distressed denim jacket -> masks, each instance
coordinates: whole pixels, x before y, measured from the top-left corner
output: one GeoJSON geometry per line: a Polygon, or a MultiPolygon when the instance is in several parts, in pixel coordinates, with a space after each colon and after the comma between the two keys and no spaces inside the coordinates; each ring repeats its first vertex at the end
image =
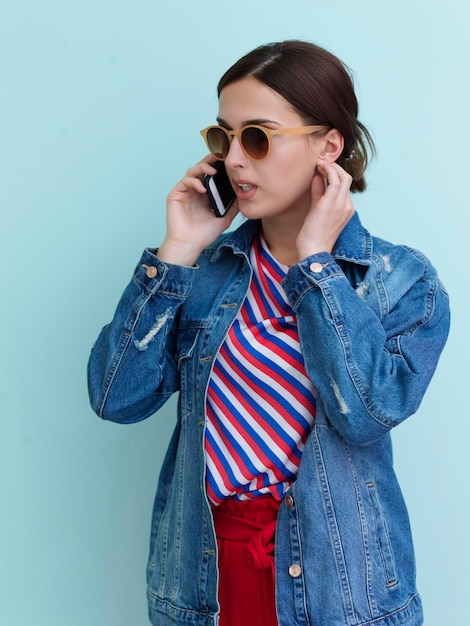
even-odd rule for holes
{"type": "MultiPolygon", "coordinates": [[[[303,453],[298,476],[279,509],[275,546],[276,602],[279,626],[421,626],[423,620],[421,601],[415,585],[415,565],[408,515],[392,466],[390,430],[416,411],[431,378],[447,336],[449,324],[448,297],[431,264],[419,252],[374,238],[363,228],[356,214],[341,233],[332,255],[322,252],[291,266],[282,285],[295,311],[306,369],[317,390],[317,416],[303,453]]],[[[179,392],[178,421],[162,466],[154,507],[148,565],[148,598],[150,619],[155,626],[216,626],[218,622],[216,538],[206,492],[204,447],[206,391],[214,360],[247,292],[251,275],[248,252],[260,224],[249,220],[233,232],[224,235],[202,253],[195,268],[162,263],[151,249],[145,251],[118,305],[113,321],[102,330],[91,352],[88,369],[91,407],[103,418],[123,423],[137,422],[151,415],[175,392],[179,392]]]]}

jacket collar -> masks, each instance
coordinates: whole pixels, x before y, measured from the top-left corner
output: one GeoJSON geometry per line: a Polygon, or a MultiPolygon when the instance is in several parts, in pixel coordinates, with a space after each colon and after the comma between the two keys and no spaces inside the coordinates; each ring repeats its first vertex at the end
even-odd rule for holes
{"type": "MultiPolygon", "coordinates": [[[[373,245],[373,241],[369,232],[362,225],[356,211],[353,216],[341,233],[336,243],[332,254],[335,259],[347,261],[363,265],[369,265],[372,253],[373,245]]],[[[211,258],[212,262],[216,262],[225,247],[232,249],[235,254],[240,254],[247,256],[253,240],[261,228],[261,220],[247,220],[240,225],[237,229],[221,236],[213,245],[214,253],[211,258]]]]}
{"type": "Polygon", "coordinates": [[[373,240],[371,235],[362,225],[356,211],[350,220],[339,236],[332,253],[335,259],[349,261],[354,263],[370,265],[373,247],[373,240]]]}

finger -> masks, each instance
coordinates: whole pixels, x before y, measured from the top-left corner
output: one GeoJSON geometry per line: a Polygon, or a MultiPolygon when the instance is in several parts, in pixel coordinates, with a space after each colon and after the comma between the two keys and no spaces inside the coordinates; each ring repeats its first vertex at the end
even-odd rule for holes
{"type": "Polygon", "coordinates": [[[350,186],[352,182],[352,176],[347,172],[336,162],[330,163],[323,161],[319,161],[317,164],[317,168],[326,175],[327,179],[329,185],[339,183],[350,186]]]}
{"type": "Polygon", "coordinates": [[[206,189],[202,182],[199,178],[195,178],[191,176],[186,176],[179,182],[180,188],[177,190],[183,191],[194,190],[202,194],[207,193],[206,189]]]}
{"type": "Polygon", "coordinates": [[[203,160],[198,163],[194,166],[188,169],[185,176],[190,176],[198,178],[202,178],[205,174],[214,175],[216,172],[216,170],[211,163],[203,160]]]}
{"type": "Polygon", "coordinates": [[[324,176],[317,172],[313,176],[311,188],[312,199],[315,205],[325,193],[326,189],[326,182],[324,176]]]}
{"type": "Polygon", "coordinates": [[[352,176],[344,170],[341,166],[336,163],[329,163],[321,161],[317,165],[317,169],[326,176],[327,184],[325,195],[332,197],[336,197],[338,201],[345,201],[349,195],[352,182],[352,176]]]}
{"type": "Polygon", "coordinates": [[[218,160],[216,156],[211,153],[209,153],[199,162],[203,163],[207,163],[212,164],[216,163],[219,159],[218,160]]]}
{"type": "Polygon", "coordinates": [[[354,214],[355,210],[351,194],[351,186],[353,179],[351,175],[342,168],[342,167],[335,163],[334,166],[339,182],[339,186],[336,191],[336,204],[338,208],[341,208],[345,216],[349,216],[348,219],[354,214]]]}
{"type": "Polygon", "coordinates": [[[213,175],[216,173],[216,169],[209,163],[203,160],[194,166],[188,169],[185,176],[179,181],[175,187],[175,190],[180,191],[185,191],[190,189],[194,189],[200,193],[206,193],[206,190],[202,182],[204,175],[213,175]]]}

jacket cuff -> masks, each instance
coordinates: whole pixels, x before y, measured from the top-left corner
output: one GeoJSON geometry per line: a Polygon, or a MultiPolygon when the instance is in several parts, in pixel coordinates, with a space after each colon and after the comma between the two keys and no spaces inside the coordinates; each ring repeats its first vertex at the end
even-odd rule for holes
{"type": "Polygon", "coordinates": [[[179,297],[186,297],[190,290],[197,270],[197,266],[189,267],[166,263],[159,259],[156,255],[157,249],[147,248],[143,253],[139,262],[134,271],[134,279],[147,290],[153,293],[164,293],[173,295],[179,297]]]}
{"type": "Polygon", "coordinates": [[[344,276],[344,273],[332,255],[326,252],[322,252],[313,255],[290,267],[283,284],[286,293],[291,303],[297,302],[304,292],[313,286],[320,287],[322,282],[336,276],[344,276]]]}

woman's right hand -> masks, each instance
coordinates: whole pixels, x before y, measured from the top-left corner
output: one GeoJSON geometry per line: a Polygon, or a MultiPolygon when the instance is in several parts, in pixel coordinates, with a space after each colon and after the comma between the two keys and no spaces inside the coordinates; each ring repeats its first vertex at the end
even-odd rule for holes
{"type": "Polygon", "coordinates": [[[205,188],[202,181],[205,174],[213,175],[217,172],[211,165],[214,161],[214,156],[208,155],[193,167],[188,170],[182,180],[178,182],[170,192],[167,198],[167,231],[163,242],[158,250],[157,255],[162,261],[180,265],[192,266],[204,248],[214,241],[229,226],[238,212],[236,200],[223,218],[217,218],[210,209],[205,188]]]}

